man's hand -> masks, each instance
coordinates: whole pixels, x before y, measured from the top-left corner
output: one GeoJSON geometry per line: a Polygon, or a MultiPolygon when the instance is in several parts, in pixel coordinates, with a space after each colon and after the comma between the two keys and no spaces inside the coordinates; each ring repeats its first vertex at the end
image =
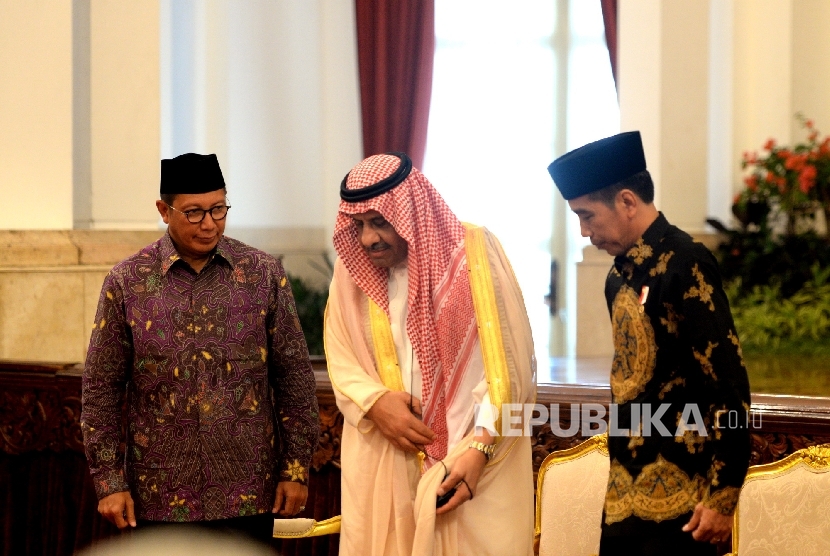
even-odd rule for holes
{"type": "Polygon", "coordinates": [[[297,482],[284,481],[286,482],[278,482],[274,505],[272,509],[272,513],[278,513],[283,516],[292,516],[304,510],[308,495],[308,487],[302,484],[297,482]]]}
{"type": "Polygon", "coordinates": [[[682,530],[686,532],[691,532],[694,539],[701,542],[710,542],[716,544],[726,542],[731,533],[733,522],[733,517],[724,515],[714,510],[705,507],[702,503],[698,503],[690,520],[683,528],[682,530]]]}
{"type": "Polygon", "coordinates": [[[99,500],[98,510],[101,515],[120,529],[126,528],[127,526],[136,527],[136,522],[134,510],[134,503],[129,491],[122,491],[107,496],[99,500]]]}
{"type": "Polygon", "coordinates": [[[416,398],[412,398],[409,393],[398,391],[390,391],[380,396],[366,414],[366,418],[372,421],[387,440],[398,449],[415,454],[423,450],[424,445],[432,443],[435,433],[412,413],[421,415],[421,408],[420,401],[416,398]],[[411,412],[409,403],[413,404],[411,412]]]}
{"type": "Polygon", "coordinates": [[[456,493],[445,505],[435,511],[439,515],[452,511],[466,501],[471,500],[477,488],[477,484],[487,462],[486,456],[480,451],[470,448],[459,457],[447,477],[437,490],[439,496],[456,487],[456,493]]]}

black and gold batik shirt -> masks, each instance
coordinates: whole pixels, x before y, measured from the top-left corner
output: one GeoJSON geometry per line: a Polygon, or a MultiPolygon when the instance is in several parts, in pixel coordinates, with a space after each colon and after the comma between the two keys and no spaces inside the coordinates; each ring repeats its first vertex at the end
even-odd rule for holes
{"type": "Polygon", "coordinates": [[[603,535],[653,534],[658,535],[678,533],[698,502],[725,515],[733,513],[749,463],[749,385],[738,339],[714,256],[701,244],[660,216],[625,255],[617,256],[607,278],[605,293],[611,315],[615,349],[610,381],[615,412],[609,431],[610,473],[604,513],[603,535]]]}

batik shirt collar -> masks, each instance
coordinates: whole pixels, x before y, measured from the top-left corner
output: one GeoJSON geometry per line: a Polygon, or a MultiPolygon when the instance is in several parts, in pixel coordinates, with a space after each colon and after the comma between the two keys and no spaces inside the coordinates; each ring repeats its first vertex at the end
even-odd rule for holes
{"type": "Polygon", "coordinates": [[[624,255],[618,255],[614,260],[615,269],[619,272],[629,274],[635,269],[643,265],[659,251],[658,246],[659,243],[669,228],[669,223],[661,211],[655,220],[635,243],[624,255]]]}
{"type": "MultiPolygon", "coordinates": [[[[161,269],[162,275],[166,275],[167,271],[178,261],[183,260],[176,249],[168,232],[160,239],[159,250],[159,257],[162,262],[161,269]]],[[[223,235],[222,236],[208,262],[208,264],[214,260],[217,256],[224,260],[235,270],[237,262],[234,253],[223,235]]]]}

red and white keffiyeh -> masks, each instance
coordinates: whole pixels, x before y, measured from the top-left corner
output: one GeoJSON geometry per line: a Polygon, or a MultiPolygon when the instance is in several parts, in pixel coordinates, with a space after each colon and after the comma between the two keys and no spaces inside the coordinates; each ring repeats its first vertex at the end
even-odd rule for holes
{"type": "MultiPolygon", "coordinates": [[[[409,275],[408,306],[406,328],[421,367],[423,420],[436,434],[436,440],[426,449],[432,459],[443,459],[447,452],[448,435],[446,412],[456,395],[477,339],[475,315],[464,248],[465,228],[432,185],[419,170],[413,168],[407,178],[396,187],[376,197],[355,203],[341,201],[333,235],[334,247],[359,288],[389,315],[388,282],[388,269],[374,266],[359,242],[357,229],[350,215],[364,213],[371,210],[379,212],[408,244],[407,266],[409,275]]],[[[401,159],[393,155],[382,154],[369,157],[353,168],[348,176],[346,187],[350,190],[368,187],[391,175],[401,165],[401,159]]]]}

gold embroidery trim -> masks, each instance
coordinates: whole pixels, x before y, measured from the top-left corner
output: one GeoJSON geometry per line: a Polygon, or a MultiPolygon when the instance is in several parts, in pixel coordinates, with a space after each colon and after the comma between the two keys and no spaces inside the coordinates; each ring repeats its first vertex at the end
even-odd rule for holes
{"type": "Polygon", "coordinates": [[[639,238],[634,246],[627,252],[627,256],[632,259],[638,266],[653,255],[653,251],[652,247],[644,242],[643,238],[639,238]]]}
{"type": "Polygon", "coordinates": [[[708,343],[705,353],[702,354],[693,348],[693,356],[700,362],[702,371],[713,379],[717,379],[713,366],[710,360],[712,355],[713,349],[720,344],[709,342],[708,343]]]}
{"type": "Polygon", "coordinates": [[[741,364],[745,366],[742,350],[738,337],[734,331],[730,330],[727,336],[732,343],[736,348],[741,364]]]}
{"type": "Polygon", "coordinates": [[[648,316],[640,312],[639,298],[632,288],[624,285],[616,295],[612,308],[612,326],[615,351],[610,380],[614,403],[624,403],[633,399],[644,390],[646,385],[652,378],[656,363],[657,349],[655,335],[648,316]]]}
{"type": "Polygon", "coordinates": [[[658,275],[665,274],[667,270],[667,265],[669,261],[674,254],[673,250],[660,255],[657,264],[649,272],[650,276],[654,277],[658,275]]]}
{"type": "Polygon", "coordinates": [[[711,296],[714,291],[714,288],[706,282],[704,276],[696,263],[691,271],[698,283],[698,286],[692,286],[689,291],[684,294],[684,299],[693,298],[699,298],[703,303],[708,305],[710,311],[714,311],[715,309],[711,296]]]}
{"type": "Polygon", "coordinates": [[[664,399],[666,394],[667,394],[676,386],[685,386],[685,379],[681,377],[677,377],[672,380],[664,384],[658,394],[658,398],[662,400],[664,399]]]}
{"type": "MultiPolygon", "coordinates": [[[[332,365],[327,365],[327,372],[332,385],[335,389],[346,397],[348,397],[355,405],[359,407],[362,412],[366,413],[367,410],[356,400],[350,396],[344,390],[339,387],[332,373],[332,365]]],[[[324,312],[324,330],[328,325],[330,299],[328,300],[324,312]]],[[[323,347],[327,362],[333,360],[328,356],[327,341],[327,335],[324,331],[323,340],[323,347]]]]}
{"type": "Polygon", "coordinates": [[[497,409],[495,425],[497,430],[501,430],[501,407],[512,402],[510,376],[504,346],[501,326],[485,241],[484,228],[465,223],[465,246],[470,283],[485,371],[491,404],[497,409]]]}
{"type": "MultiPolygon", "coordinates": [[[[704,446],[708,439],[706,436],[702,436],[697,430],[691,429],[683,430],[683,435],[675,435],[675,443],[685,443],[688,453],[695,454],[703,450],[704,446]]],[[[682,421],[683,423],[682,413],[678,412],[676,420],[677,429],[679,432],[682,421]]],[[[704,423],[701,423],[708,429],[708,423],[704,417],[704,423]]]]}
{"type": "Polygon", "coordinates": [[[672,303],[664,303],[664,307],[666,308],[667,314],[666,318],[660,317],[660,321],[666,328],[668,333],[672,334],[679,338],[679,322],[686,318],[681,314],[675,312],[672,303]]]}
{"type": "Polygon", "coordinates": [[[714,459],[708,474],[711,485],[715,487],[719,486],[719,473],[722,468],[725,467],[725,463],[719,460],[714,459]]]}
{"type": "Polygon", "coordinates": [[[632,457],[637,457],[637,448],[644,445],[644,438],[642,435],[642,422],[639,426],[637,432],[632,434],[627,447],[631,451],[632,457]]]}
{"type": "Polygon", "coordinates": [[[656,462],[644,466],[637,479],[633,480],[627,469],[616,460],[611,461],[608,487],[605,504],[606,524],[613,524],[633,515],[643,519],[658,522],[676,518],[693,510],[700,498],[703,480],[698,474],[692,479],[676,465],[664,459],[662,455],[658,455],[656,462]]]}
{"type": "Polygon", "coordinates": [[[394,391],[404,391],[404,387],[399,366],[390,323],[388,316],[373,300],[369,299],[369,313],[375,360],[381,380],[386,387],[394,391]]]}
{"type": "Polygon", "coordinates": [[[713,493],[710,493],[703,501],[704,506],[717,512],[723,515],[730,515],[734,514],[738,501],[740,493],[740,489],[736,487],[725,487],[713,493]]]}

